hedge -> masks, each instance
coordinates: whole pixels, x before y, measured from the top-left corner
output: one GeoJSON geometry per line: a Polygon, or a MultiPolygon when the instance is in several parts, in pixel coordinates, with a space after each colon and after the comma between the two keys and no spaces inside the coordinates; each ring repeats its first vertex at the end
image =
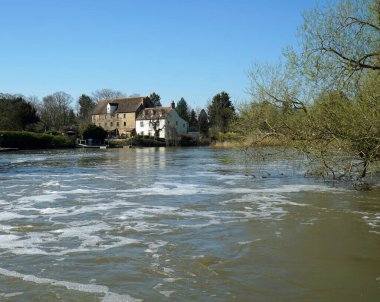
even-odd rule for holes
{"type": "Polygon", "coordinates": [[[72,139],[66,136],[58,135],[52,135],[48,134],[22,131],[0,131],[0,147],[7,148],[30,149],[62,148],[71,147],[75,145],[72,139]]]}

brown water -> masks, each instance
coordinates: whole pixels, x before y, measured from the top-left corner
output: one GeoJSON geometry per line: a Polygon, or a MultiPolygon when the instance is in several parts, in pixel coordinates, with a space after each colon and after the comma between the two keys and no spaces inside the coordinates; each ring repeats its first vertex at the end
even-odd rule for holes
{"type": "Polygon", "coordinates": [[[162,149],[79,150],[27,152],[0,154],[0,301],[253,301],[380,301],[380,189],[360,193],[344,185],[337,186],[303,178],[301,162],[276,161],[245,166],[238,162],[240,154],[236,151],[205,148],[195,149],[162,149]]]}

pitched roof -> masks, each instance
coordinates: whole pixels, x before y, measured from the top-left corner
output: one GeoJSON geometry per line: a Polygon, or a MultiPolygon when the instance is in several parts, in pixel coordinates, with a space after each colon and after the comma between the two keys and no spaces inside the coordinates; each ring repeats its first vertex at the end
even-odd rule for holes
{"type": "Polygon", "coordinates": [[[136,118],[136,120],[150,120],[165,119],[169,114],[169,112],[174,108],[170,107],[155,107],[153,108],[146,108],[140,112],[136,118]]]}
{"type": "Polygon", "coordinates": [[[92,114],[95,115],[102,114],[106,114],[107,112],[107,104],[117,105],[117,109],[113,112],[116,113],[129,113],[136,112],[139,110],[140,106],[147,107],[153,107],[153,105],[149,97],[130,97],[128,98],[120,98],[108,99],[100,101],[95,108],[92,114]]]}

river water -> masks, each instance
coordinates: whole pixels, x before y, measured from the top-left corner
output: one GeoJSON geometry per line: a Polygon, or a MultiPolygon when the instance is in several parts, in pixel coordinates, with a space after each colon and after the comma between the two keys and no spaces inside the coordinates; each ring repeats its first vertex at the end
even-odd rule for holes
{"type": "Polygon", "coordinates": [[[260,162],[246,166],[239,161],[240,153],[235,150],[204,148],[175,149],[165,148],[138,149],[39,151],[0,154],[0,301],[284,301],[380,301],[380,189],[361,193],[343,185],[338,186],[304,178],[302,168],[297,161],[291,162],[278,160],[266,163],[260,162]]]}

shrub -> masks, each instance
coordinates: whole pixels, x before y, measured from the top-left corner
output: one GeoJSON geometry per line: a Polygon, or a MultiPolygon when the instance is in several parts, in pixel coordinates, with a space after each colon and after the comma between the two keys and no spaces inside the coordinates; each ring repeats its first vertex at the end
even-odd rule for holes
{"type": "Polygon", "coordinates": [[[2,135],[1,147],[15,148],[24,149],[35,149],[56,148],[71,147],[74,145],[72,139],[66,136],[57,135],[57,136],[52,135],[48,134],[43,134],[31,132],[7,131],[0,131],[0,135],[2,135]]]}

